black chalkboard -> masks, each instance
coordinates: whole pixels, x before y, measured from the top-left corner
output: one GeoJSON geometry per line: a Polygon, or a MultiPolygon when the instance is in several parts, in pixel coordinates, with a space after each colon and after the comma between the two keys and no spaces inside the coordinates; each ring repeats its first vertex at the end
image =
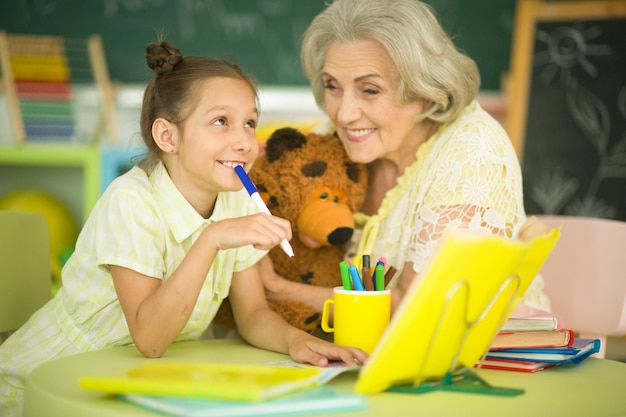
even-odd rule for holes
{"type": "MultiPolygon", "coordinates": [[[[236,61],[263,83],[270,85],[305,85],[306,81],[299,65],[299,44],[304,30],[313,17],[323,9],[328,0],[2,0],[0,7],[0,28],[10,33],[57,35],[73,38],[85,38],[92,34],[101,34],[111,79],[124,83],[145,82],[150,75],[143,57],[146,45],[162,33],[186,55],[195,54],[212,55],[236,61]]],[[[500,90],[500,79],[508,66],[515,0],[482,0],[480,9],[472,2],[460,0],[428,0],[441,18],[443,26],[453,37],[457,45],[476,60],[482,73],[482,88],[488,90],[500,90]]]]}
{"type": "Polygon", "coordinates": [[[525,207],[529,214],[560,214],[626,220],[626,2],[596,2],[593,6],[602,8],[602,3],[614,4],[609,8],[605,8],[602,15],[597,9],[588,15],[584,13],[587,9],[581,8],[581,15],[577,17],[570,14],[557,18],[552,4],[553,14],[538,15],[528,36],[530,52],[527,84],[528,92],[521,139],[519,146],[524,180],[525,207]]]}

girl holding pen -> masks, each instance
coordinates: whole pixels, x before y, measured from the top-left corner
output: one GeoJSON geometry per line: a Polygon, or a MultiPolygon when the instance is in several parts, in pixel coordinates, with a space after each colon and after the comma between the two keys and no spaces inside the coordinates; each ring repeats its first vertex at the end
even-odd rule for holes
{"type": "Polygon", "coordinates": [[[173,342],[199,339],[212,321],[223,299],[229,295],[240,336],[259,348],[290,354],[297,361],[326,367],[330,360],[341,360],[350,366],[367,361],[367,354],[359,349],[334,345],[291,326],[267,306],[257,261],[271,248],[291,238],[290,222],[258,211],[233,168],[241,165],[248,171],[258,155],[259,147],[256,136],[258,117],[256,86],[237,65],[206,57],[185,57],[167,41],[147,45],[146,60],[154,74],[146,89],[141,114],[141,133],[149,153],[143,161],[113,182],[95,205],[80,234],[73,254],[62,271],[63,285],[58,293],[0,346],[0,416],[21,416],[23,392],[27,375],[43,362],[68,355],[132,344],[146,357],[161,357],[173,342]]]}

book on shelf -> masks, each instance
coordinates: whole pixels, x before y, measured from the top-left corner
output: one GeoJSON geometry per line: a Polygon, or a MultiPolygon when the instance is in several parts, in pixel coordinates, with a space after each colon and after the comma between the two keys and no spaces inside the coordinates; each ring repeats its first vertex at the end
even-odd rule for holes
{"type": "Polygon", "coordinates": [[[564,347],[571,346],[574,340],[574,331],[567,329],[559,330],[533,331],[501,332],[496,335],[490,346],[490,349],[506,349],[522,347],[564,347]]]}
{"type": "Polygon", "coordinates": [[[486,358],[482,363],[475,366],[484,369],[511,371],[532,373],[541,371],[558,365],[557,363],[511,360],[507,359],[495,359],[486,358]]]}
{"type": "Polygon", "coordinates": [[[341,390],[328,386],[320,386],[298,391],[294,393],[264,401],[257,402],[243,401],[230,401],[202,398],[192,398],[138,394],[124,394],[120,396],[121,399],[134,405],[150,410],[174,416],[195,417],[231,417],[252,416],[257,417],[346,411],[359,410],[367,407],[365,396],[341,390]]]}
{"type": "Polygon", "coordinates": [[[172,363],[159,362],[145,364],[131,369],[119,375],[102,375],[84,376],[79,379],[79,384],[82,389],[113,394],[123,394],[128,393],[186,397],[209,398],[236,401],[263,401],[310,387],[322,385],[334,376],[354,368],[340,367],[294,367],[242,364],[196,363],[172,363]]]}
{"type": "Polygon", "coordinates": [[[524,348],[518,348],[490,350],[487,353],[486,359],[504,359],[524,361],[529,361],[553,363],[571,363],[578,364],[591,355],[598,352],[600,348],[600,339],[595,339],[575,338],[571,346],[563,347],[524,348]]]}

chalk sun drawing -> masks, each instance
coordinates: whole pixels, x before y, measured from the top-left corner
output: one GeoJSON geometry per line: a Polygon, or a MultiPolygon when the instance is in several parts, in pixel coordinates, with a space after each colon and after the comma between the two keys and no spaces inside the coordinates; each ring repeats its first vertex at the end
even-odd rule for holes
{"type": "Polygon", "coordinates": [[[560,26],[549,33],[538,29],[536,37],[539,42],[546,44],[547,49],[536,53],[534,59],[534,66],[545,66],[539,75],[545,84],[550,83],[560,70],[560,82],[568,86],[573,80],[571,76],[571,69],[579,65],[590,77],[597,77],[598,69],[588,59],[593,56],[608,55],[612,53],[610,45],[590,44],[591,41],[601,35],[601,29],[598,25],[585,28],[576,24],[572,26],[560,26]]]}

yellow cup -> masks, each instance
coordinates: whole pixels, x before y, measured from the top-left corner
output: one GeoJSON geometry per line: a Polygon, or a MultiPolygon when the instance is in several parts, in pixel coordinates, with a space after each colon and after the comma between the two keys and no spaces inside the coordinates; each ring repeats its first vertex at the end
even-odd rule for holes
{"type": "Polygon", "coordinates": [[[364,291],[346,290],[342,287],[335,287],[333,291],[333,299],[326,300],[323,307],[321,325],[323,330],[328,333],[334,333],[334,342],[339,345],[357,347],[368,353],[372,352],[389,323],[391,302],[390,290],[376,291],[364,291]],[[333,305],[333,326],[330,325],[330,310],[333,305]]]}

